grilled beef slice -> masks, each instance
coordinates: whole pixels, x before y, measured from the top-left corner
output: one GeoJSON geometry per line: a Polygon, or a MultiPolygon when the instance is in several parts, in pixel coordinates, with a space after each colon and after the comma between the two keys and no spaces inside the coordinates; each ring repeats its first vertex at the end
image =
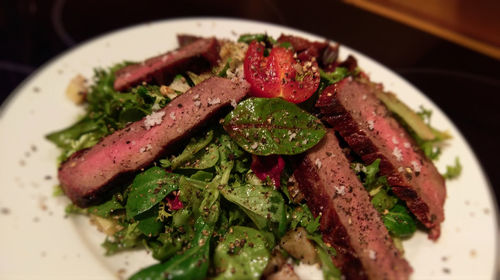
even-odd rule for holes
{"type": "Polygon", "coordinates": [[[429,238],[435,240],[440,236],[440,225],[444,218],[444,213],[443,209],[446,193],[444,180],[430,160],[424,155],[412,138],[390,113],[368,86],[348,78],[325,89],[315,105],[321,110],[323,120],[329,123],[345,140],[355,153],[359,155],[365,163],[369,164],[377,159],[381,159],[380,173],[386,176],[394,194],[405,201],[410,211],[430,230],[429,238]]]}
{"type": "Polygon", "coordinates": [[[92,148],[75,153],[60,166],[58,177],[65,194],[78,206],[85,207],[100,200],[102,195],[112,189],[123,177],[147,166],[160,156],[169,151],[173,144],[186,137],[213,115],[220,109],[232,103],[240,101],[248,92],[250,86],[244,81],[234,82],[225,78],[213,77],[199,84],[173,100],[162,109],[106,137],[92,148]]]}
{"type": "Polygon", "coordinates": [[[195,40],[186,45],[182,46],[178,49],[161,55],[150,58],[141,63],[133,64],[125,67],[117,71],[115,75],[114,89],[118,91],[126,90],[143,82],[149,82],[153,81],[159,84],[167,83],[175,74],[189,70],[190,71],[198,72],[209,69],[216,64],[219,58],[219,46],[218,41],[214,38],[208,38],[195,40]]]}
{"type": "Polygon", "coordinates": [[[294,176],[306,198],[308,205],[315,216],[321,215],[320,226],[324,241],[336,249],[337,255],[333,257],[333,261],[347,279],[408,279],[412,269],[396,248],[378,213],[371,203],[368,193],[350,167],[350,163],[342,151],[333,130],[329,130],[323,140],[316,146],[309,150],[295,171],[294,176]]]}

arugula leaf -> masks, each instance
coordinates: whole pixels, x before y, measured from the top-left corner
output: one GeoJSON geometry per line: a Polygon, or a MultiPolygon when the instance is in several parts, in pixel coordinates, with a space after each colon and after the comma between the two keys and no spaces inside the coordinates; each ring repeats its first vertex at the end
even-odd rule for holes
{"type": "Polygon", "coordinates": [[[332,72],[326,72],[320,68],[319,70],[321,79],[327,81],[329,85],[336,83],[348,76],[350,75],[350,73],[348,69],[344,67],[336,67],[334,71],[332,72]]]}
{"type": "Polygon", "coordinates": [[[224,240],[218,244],[215,250],[214,257],[214,263],[217,271],[222,271],[215,279],[260,279],[261,275],[269,260],[270,254],[267,248],[267,240],[260,232],[252,228],[240,226],[235,226],[230,228],[229,233],[224,236],[224,240]]]}
{"type": "Polygon", "coordinates": [[[168,173],[159,167],[153,167],[137,175],[130,187],[130,191],[128,195],[126,206],[126,210],[128,218],[133,218],[142,213],[150,209],[162,200],[171,192],[178,189],[180,176],[173,173],[168,173]]]}
{"type": "Polygon", "coordinates": [[[237,41],[240,42],[247,43],[245,44],[250,44],[252,41],[265,42],[272,45],[276,44],[276,40],[272,37],[266,34],[241,34],[237,41]]]}
{"type": "Polygon", "coordinates": [[[120,194],[116,194],[109,200],[99,205],[89,207],[88,210],[88,214],[93,214],[106,218],[110,217],[116,211],[124,209],[124,208],[119,201],[117,197],[121,196],[120,194]]]}
{"type": "Polygon", "coordinates": [[[213,130],[209,130],[206,134],[199,137],[195,137],[191,138],[189,142],[184,149],[181,154],[171,160],[160,160],[162,167],[167,168],[169,167],[174,170],[182,166],[194,158],[197,153],[208,145],[212,141],[214,134],[213,130]]]}
{"type": "Polygon", "coordinates": [[[292,230],[299,226],[304,227],[309,234],[313,234],[315,232],[319,230],[320,223],[319,220],[322,217],[318,216],[315,219],[309,208],[306,204],[302,204],[294,209],[290,216],[290,229],[292,230]]]}
{"type": "Polygon", "coordinates": [[[317,246],[317,251],[322,267],[321,267],[323,274],[323,278],[326,280],[338,280],[342,279],[340,270],[333,264],[332,257],[328,254],[326,250],[319,246],[317,246]]]}
{"type": "Polygon", "coordinates": [[[412,235],[416,230],[416,224],[414,220],[410,214],[405,206],[398,204],[396,204],[387,214],[383,215],[382,219],[389,232],[393,235],[397,237],[407,237],[412,235]]]}
{"type": "Polygon", "coordinates": [[[443,174],[442,175],[445,179],[449,179],[448,180],[457,178],[461,174],[462,170],[462,166],[458,157],[456,157],[455,160],[455,164],[446,166],[446,172],[443,174]]]}
{"type": "Polygon", "coordinates": [[[136,247],[142,245],[142,233],[138,227],[138,222],[132,223],[124,224],[125,228],[115,233],[112,239],[107,238],[102,245],[106,250],[106,255],[111,255],[117,252],[136,247]]]}
{"type": "Polygon", "coordinates": [[[325,128],[317,118],[301,109],[296,105],[288,102],[279,98],[251,98],[242,102],[229,114],[226,117],[223,124],[224,128],[235,142],[246,151],[252,154],[261,155],[281,154],[282,155],[292,155],[301,153],[313,147],[322,139],[326,132],[325,128]]]}
{"type": "Polygon", "coordinates": [[[386,210],[393,208],[394,206],[398,202],[398,198],[392,195],[391,194],[390,196],[386,190],[382,188],[372,197],[371,202],[375,208],[378,212],[382,213],[386,210]]]}

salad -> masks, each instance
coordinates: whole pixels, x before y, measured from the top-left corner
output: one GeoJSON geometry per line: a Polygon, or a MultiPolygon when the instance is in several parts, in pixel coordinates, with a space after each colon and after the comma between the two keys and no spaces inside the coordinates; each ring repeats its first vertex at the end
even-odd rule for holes
{"type": "MultiPolygon", "coordinates": [[[[344,83],[354,81],[370,89],[405,129],[428,160],[435,160],[440,154],[440,144],[450,136],[429,126],[431,113],[424,109],[415,113],[391,94],[369,80],[353,57],[338,62],[338,46],[325,42],[310,42],[301,38],[283,35],[276,40],[265,34],[244,34],[235,42],[216,39],[214,49],[206,39],[183,35],[179,36],[180,49],[138,64],[128,62],[105,69],[96,69],[91,87],[87,91],[80,78],[72,82],[67,92],[74,100],[85,103],[86,114],[71,127],[49,134],[47,138],[62,149],[60,159],[61,193],[68,195],[74,202],[67,207],[67,213],[88,215],[93,223],[108,236],[102,244],[108,254],[139,247],[148,250],[158,263],[135,273],[130,279],[263,279],[296,278],[292,265],[301,262],[320,266],[325,279],[354,278],[339,259],[344,253],[339,246],[325,238],[324,218],[304,193],[304,186],[295,174],[303,157],[321,145],[336,127],[325,120],[326,113],[316,105],[323,93],[344,83]],[[169,104],[184,109],[187,103],[174,103],[187,95],[194,109],[210,109],[222,105],[210,117],[194,124],[192,132],[179,132],[180,140],[159,144],[161,152],[146,164],[140,165],[117,183],[114,177],[100,185],[98,191],[83,195],[71,187],[61,175],[65,168],[77,160],[88,161],[90,153],[112,136],[138,124],[148,133],[167,123],[185,125],[181,116],[169,111],[169,104]],[[193,98],[211,83],[220,84],[221,78],[247,89],[244,98],[227,100],[230,105],[223,108],[224,98],[216,93],[208,97],[205,104],[193,98]],[[216,50],[216,60],[210,53],[216,50]]],[[[348,143],[347,138],[336,132],[349,161],[353,176],[363,185],[373,207],[400,255],[403,250],[400,240],[411,237],[418,227],[426,227],[406,201],[395,193],[391,179],[381,173],[383,158],[368,162],[348,143]]],[[[458,159],[454,166],[450,166],[444,176],[451,179],[459,175],[461,167],[458,159]]],[[[156,142],[142,146],[135,158],[154,151],[156,142]]],[[[370,249],[367,253],[370,259],[376,260],[377,252],[370,249]]],[[[347,186],[335,186],[337,193],[342,194],[347,186]]],[[[316,160],[315,165],[318,172],[323,163],[316,160]]],[[[122,179],[125,172],[120,170],[116,172],[122,179]]],[[[361,260],[362,269],[368,269],[361,260]]]]}

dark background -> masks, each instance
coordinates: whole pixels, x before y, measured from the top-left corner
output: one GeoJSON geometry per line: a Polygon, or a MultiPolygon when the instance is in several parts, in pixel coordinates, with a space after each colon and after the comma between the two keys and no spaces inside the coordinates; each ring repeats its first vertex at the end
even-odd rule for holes
{"type": "Polygon", "coordinates": [[[252,19],[289,26],[327,37],[358,50],[393,69],[420,89],[442,108],[461,130],[475,151],[487,173],[498,197],[500,193],[500,175],[497,158],[500,150],[500,107],[500,65],[499,61],[399,23],[370,13],[338,1],[287,1],[283,0],[227,1],[194,1],[190,0],[174,1],[134,1],[112,0],[106,1],[88,0],[84,1],[0,0],[0,103],[4,101],[10,92],[37,68],[56,55],[81,42],[100,34],[138,23],[163,19],[191,16],[217,16],[252,19]]]}

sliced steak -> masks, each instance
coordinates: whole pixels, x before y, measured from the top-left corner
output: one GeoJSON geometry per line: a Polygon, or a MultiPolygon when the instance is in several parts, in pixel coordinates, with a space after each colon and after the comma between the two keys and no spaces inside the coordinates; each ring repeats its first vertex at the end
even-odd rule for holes
{"type": "Polygon", "coordinates": [[[66,195],[78,206],[85,207],[95,202],[105,193],[114,187],[114,182],[127,175],[147,166],[160,156],[171,149],[173,144],[186,137],[213,115],[220,109],[243,98],[249,90],[249,85],[245,81],[235,82],[224,78],[214,77],[201,83],[173,100],[162,109],[106,137],[92,148],[76,153],[61,165],[58,176],[61,185],[66,195]]]}
{"type": "Polygon", "coordinates": [[[307,152],[304,158],[294,172],[294,176],[299,184],[300,189],[307,199],[307,203],[314,215],[321,215],[320,226],[324,241],[336,249],[337,255],[333,257],[333,261],[347,279],[408,279],[412,269],[396,248],[378,213],[371,203],[368,193],[350,167],[350,163],[345,156],[333,131],[331,129],[319,144],[307,152]]]}
{"type": "MultiPolygon", "coordinates": [[[[290,35],[285,35],[283,34],[276,40],[280,43],[286,43],[284,42],[290,43],[293,48],[297,53],[298,57],[301,61],[308,61],[313,58],[319,60],[321,60],[324,50],[329,46],[329,42],[320,42],[316,41],[312,42],[308,40],[301,37],[290,35]]],[[[329,51],[334,50],[329,48],[329,51]]],[[[321,61],[318,61],[320,64],[321,66],[321,61]]]]}
{"type": "Polygon", "coordinates": [[[198,72],[210,69],[211,66],[216,65],[219,58],[219,48],[218,41],[214,38],[208,38],[195,40],[184,46],[176,50],[157,56],[148,59],[144,62],[127,66],[117,71],[115,75],[114,89],[118,91],[126,90],[143,82],[149,82],[153,81],[159,84],[163,84],[167,82],[177,74],[188,70],[198,72]]]}
{"type": "Polygon", "coordinates": [[[315,105],[320,108],[324,121],[328,122],[345,140],[355,153],[361,156],[364,162],[369,164],[377,159],[381,159],[380,173],[386,176],[394,194],[405,201],[411,212],[430,230],[429,238],[436,240],[440,234],[440,225],[444,218],[444,212],[443,208],[446,195],[444,179],[430,160],[424,155],[410,135],[405,130],[394,118],[369,87],[351,79],[346,79],[325,89],[315,105]]]}

